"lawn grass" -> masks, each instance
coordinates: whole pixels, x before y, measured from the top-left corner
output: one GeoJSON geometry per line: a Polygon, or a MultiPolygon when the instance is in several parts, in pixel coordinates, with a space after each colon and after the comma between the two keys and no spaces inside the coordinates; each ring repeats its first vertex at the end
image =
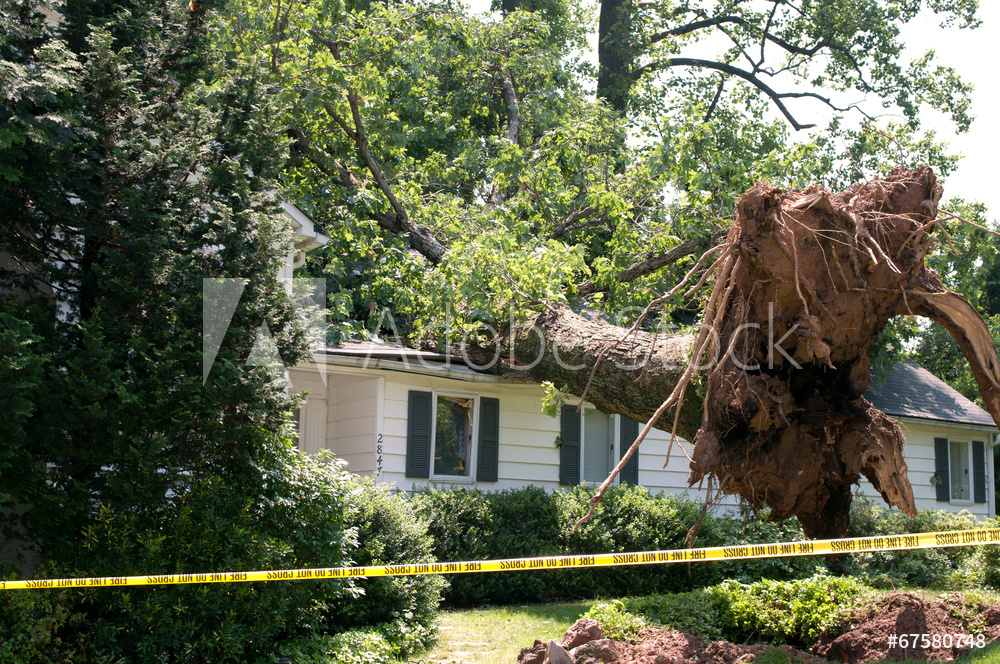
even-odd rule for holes
{"type": "Polygon", "coordinates": [[[535,639],[546,641],[560,638],[568,628],[593,605],[592,601],[543,604],[524,606],[488,607],[473,610],[443,611],[439,617],[440,628],[438,642],[434,648],[417,658],[435,664],[510,664],[515,662],[521,649],[531,645],[535,639]]]}
{"type": "MultiPolygon", "coordinates": [[[[973,649],[970,654],[957,660],[958,664],[1000,664],[1000,643],[993,643],[981,649],[973,649]]],[[[903,661],[891,660],[886,660],[877,664],[927,664],[926,660],[908,659],[903,661]]]]}

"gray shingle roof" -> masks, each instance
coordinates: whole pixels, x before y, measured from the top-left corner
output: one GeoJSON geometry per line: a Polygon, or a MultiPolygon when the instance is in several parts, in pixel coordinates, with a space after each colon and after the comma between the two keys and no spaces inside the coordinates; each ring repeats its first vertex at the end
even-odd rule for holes
{"type": "Polygon", "coordinates": [[[925,369],[910,361],[894,365],[883,385],[878,386],[874,377],[865,396],[872,404],[889,415],[947,422],[994,427],[995,423],[987,412],[925,369]]]}

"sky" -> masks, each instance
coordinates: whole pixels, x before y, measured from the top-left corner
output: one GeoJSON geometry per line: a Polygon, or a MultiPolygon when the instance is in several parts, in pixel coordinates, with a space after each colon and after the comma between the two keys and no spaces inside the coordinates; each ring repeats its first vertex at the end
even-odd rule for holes
{"type": "MultiPolygon", "coordinates": [[[[934,14],[926,10],[903,29],[904,40],[907,45],[907,60],[915,59],[931,49],[935,50],[938,64],[954,67],[965,81],[975,85],[972,103],[972,114],[976,117],[969,132],[956,136],[950,120],[942,114],[927,112],[920,117],[925,129],[934,129],[939,140],[948,141],[952,152],[964,155],[958,169],[945,181],[945,205],[949,197],[960,196],[968,200],[986,203],[988,219],[996,224],[1000,218],[1000,181],[993,178],[1000,178],[1000,0],[980,0],[980,15],[984,24],[975,30],[942,29],[934,19],[934,14]]],[[[808,112],[815,115],[813,121],[824,127],[832,116],[829,110],[818,103],[808,112]]],[[[467,0],[475,14],[488,11],[491,0],[467,0]]],[[[883,112],[879,104],[873,104],[869,112],[883,112]]]]}
{"type": "Polygon", "coordinates": [[[950,129],[950,123],[938,118],[929,118],[928,126],[937,126],[939,137],[949,139],[954,152],[965,155],[957,171],[951,175],[945,185],[945,197],[960,195],[969,200],[976,200],[988,204],[988,218],[995,223],[1000,217],[1000,182],[994,179],[1000,175],[1000,70],[1000,3],[995,0],[980,0],[980,14],[984,24],[976,30],[939,29],[926,15],[909,24],[905,33],[912,57],[934,48],[941,64],[954,67],[965,80],[975,85],[971,109],[976,118],[967,134],[956,136],[950,129]]]}

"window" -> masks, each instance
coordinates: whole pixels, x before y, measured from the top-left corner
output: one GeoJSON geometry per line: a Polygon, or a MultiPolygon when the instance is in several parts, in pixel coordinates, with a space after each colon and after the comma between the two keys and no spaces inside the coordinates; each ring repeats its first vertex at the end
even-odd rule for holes
{"type": "Polygon", "coordinates": [[[936,487],[936,499],[940,502],[950,502],[955,504],[986,503],[986,450],[984,441],[942,438],[934,438],[935,460],[934,483],[936,487]]]}
{"type": "Polygon", "coordinates": [[[406,476],[413,478],[456,479],[465,478],[482,482],[494,482],[498,480],[499,453],[499,400],[494,398],[420,391],[409,391],[407,429],[406,476]]]}
{"type": "Polygon", "coordinates": [[[970,446],[968,442],[962,441],[950,441],[950,453],[949,457],[950,475],[950,497],[952,501],[971,501],[970,488],[970,446]]]}
{"type": "Polygon", "coordinates": [[[433,474],[440,476],[456,476],[471,477],[475,399],[471,397],[437,395],[435,413],[433,474]]]}
{"type": "MultiPolygon", "coordinates": [[[[600,483],[604,481],[638,434],[637,422],[621,416],[606,414],[591,408],[579,414],[575,405],[562,406],[561,415],[560,483],[566,485],[578,484],[582,481],[590,483],[600,483]]],[[[638,456],[634,455],[618,477],[620,483],[638,484],[638,456]]]]}
{"type": "Polygon", "coordinates": [[[596,410],[584,413],[583,417],[584,425],[581,443],[583,460],[583,477],[586,482],[601,484],[606,478],[613,466],[612,461],[614,455],[613,420],[612,416],[596,410]]]}

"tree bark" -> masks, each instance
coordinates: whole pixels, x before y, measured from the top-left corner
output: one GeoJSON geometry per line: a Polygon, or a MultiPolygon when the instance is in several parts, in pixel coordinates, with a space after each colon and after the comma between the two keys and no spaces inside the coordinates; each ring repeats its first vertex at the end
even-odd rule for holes
{"type": "Polygon", "coordinates": [[[630,47],[631,33],[631,0],[602,0],[600,13],[598,43],[598,74],[597,97],[605,99],[615,110],[624,115],[627,109],[628,95],[633,81],[629,76],[632,64],[632,52],[630,47]]]}

